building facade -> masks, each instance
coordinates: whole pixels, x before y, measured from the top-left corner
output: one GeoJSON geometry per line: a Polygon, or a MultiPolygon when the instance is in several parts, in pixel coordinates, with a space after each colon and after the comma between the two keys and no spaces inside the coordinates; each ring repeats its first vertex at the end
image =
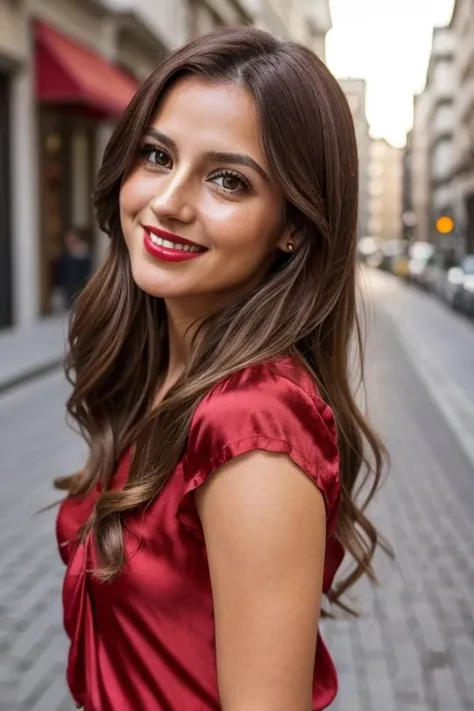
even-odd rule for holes
{"type": "Polygon", "coordinates": [[[326,61],[326,36],[332,26],[332,20],[330,11],[329,0],[306,0],[305,7],[305,34],[303,41],[324,61],[326,61]]]}
{"type": "Polygon", "coordinates": [[[451,249],[452,236],[446,237],[439,234],[436,229],[436,224],[439,217],[446,216],[454,217],[453,173],[455,153],[454,142],[454,117],[453,106],[455,90],[454,62],[455,36],[449,27],[436,27],[433,32],[432,51],[428,71],[425,91],[429,94],[427,118],[429,157],[428,161],[430,202],[428,215],[429,233],[428,237],[442,251],[451,249]]]}
{"type": "Polygon", "coordinates": [[[255,25],[281,38],[292,39],[303,43],[310,47],[324,62],[326,57],[325,46],[326,36],[332,25],[329,3],[329,0],[248,0],[251,4],[255,25]]]}
{"type": "MultiPolygon", "coordinates": [[[[20,116],[18,110],[18,98],[22,91],[25,80],[23,68],[28,59],[29,48],[24,28],[22,7],[17,4],[3,0],[0,4],[0,327],[10,326],[15,320],[15,299],[14,292],[17,285],[17,277],[15,273],[17,246],[13,238],[18,226],[18,222],[22,220],[24,229],[30,227],[35,228],[34,221],[27,215],[21,215],[21,208],[17,191],[22,191],[21,177],[27,179],[24,187],[27,191],[34,181],[33,177],[24,175],[18,176],[18,166],[14,165],[15,141],[19,142],[19,131],[13,129],[17,120],[21,121],[20,128],[27,128],[26,142],[29,149],[30,121],[24,116],[20,116]]],[[[35,277],[34,265],[28,264],[26,277],[35,277]]]]}
{"type": "Polygon", "coordinates": [[[431,95],[425,91],[414,97],[414,120],[411,135],[411,160],[410,164],[411,176],[411,202],[414,215],[413,236],[417,241],[429,241],[431,232],[430,227],[430,154],[429,150],[430,140],[428,117],[431,112],[431,95]]]}
{"type": "Polygon", "coordinates": [[[438,218],[445,216],[453,218],[456,224],[456,193],[454,179],[456,152],[455,110],[456,84],[455,66],[456,56],[456,39],[451,27],[436,27],[433,31],[432,46],[425,88],[421,93],[414,98],[414,121],[410,139],[410,151],[412,204],[414,217],[413,236],[416,240],[433,242],[440,252],[452,252],[454,235],[444,236],[438,233],[436,226],[438,218]]]}
{"type": "Polygon", "coordinates": [[[188,18],[188,37],[191,38],[197,37],[220,27],[248,25],[253,23],[254,15],[252,0],[188,0],[187,14],[188,18]]]}
{"type": "Polygon", "coordinates": [[[359,162],[359,220],[358,229],[360,238],[370,234],[369,225],[369,157],[370,145],[369,126],[366,114],[366,84],[363,79],[353,78],[348,79],[340,79],[339,82],[348,100],[354,123],[357,141],[359,162]]]}
{"type": "Polygon", "coordinates": [[[384,139],[371,139],[369,151],[369,201],[368,205],[369,211],[368,229],[370,235],[384,241],[402,238],[403,232],[402,220],[403,208],[403,159],[404,153],[403,149],[394,147],[384,139]]]}
{"type": "Polygon", "coordinates": [[[402,237],[407,240],[414,240],[415,215],[413,204],[412,160],[413,159],[412,148],[412,130],[407,135],[407,140],[405,148],[403,152],[402,199],[402,237]]]}
{"type": "Polygon", "coordinates": [[[455,246],[458,256],[468,253],[474,253],[474,0],[456,0],[450,27],[453,34],[456,49],[454,64],[454,82],[455,88],[453,112],[454,132],[454,145],[453,198],[456,227],[455,236],[455,246]]]}

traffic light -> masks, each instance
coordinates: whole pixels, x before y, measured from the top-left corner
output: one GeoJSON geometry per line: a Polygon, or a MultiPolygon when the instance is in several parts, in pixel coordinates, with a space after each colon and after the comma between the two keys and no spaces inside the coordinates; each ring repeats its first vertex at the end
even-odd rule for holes
{"type": "Polygon", "coordinates": [[[454,221],[451,217],[447,216],[440,216],[436,222],[436,228],[439,233],[444,234],[449,234],[453,231],[454,227],[454,221]]]}

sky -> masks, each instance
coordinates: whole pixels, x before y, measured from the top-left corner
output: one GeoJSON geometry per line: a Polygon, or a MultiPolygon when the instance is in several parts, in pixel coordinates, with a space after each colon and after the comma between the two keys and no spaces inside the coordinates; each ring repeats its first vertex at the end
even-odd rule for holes
{"type": "Polygon", "coordinates": [[[367,115],[372,136],[384,138],[396,146],[404,146],[407,132],[411,127],[413,118],[413,95],[424,88],[429,60],[433,26],[449,24],[455,0],[330,0],[333,28],[328,34],[326,46],[328,66],[337,77],[363,77],[367,83],[367,115]]]}

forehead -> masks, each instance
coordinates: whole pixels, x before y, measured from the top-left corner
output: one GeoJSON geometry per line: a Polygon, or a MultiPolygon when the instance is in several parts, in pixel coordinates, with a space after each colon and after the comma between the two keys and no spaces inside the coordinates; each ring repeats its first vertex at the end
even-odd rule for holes
{"type": "Polygon", "coordinates": [[[251,153],[253,157],[263,159],[260,122],[254,97],[246,88],[227,82],[218,82],[203,78],[190,76],[181,79],[166,92],[153,121],[153,126],[165,133],[178,144],[193,142],[201,151],[216,150],[251,153]]]}

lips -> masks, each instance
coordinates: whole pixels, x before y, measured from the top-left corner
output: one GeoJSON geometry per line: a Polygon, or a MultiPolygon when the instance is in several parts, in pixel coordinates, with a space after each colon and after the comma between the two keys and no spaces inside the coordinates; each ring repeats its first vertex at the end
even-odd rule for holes
{"type": "Polygon", "coordinates": [[[174,234],[149,225],[144,225],[144,246],[147,252],[155,258],[163,261],[174,262],[178,262],[187,261],[198,257],[205,253],[207,249],[191,241],[174,234]]]}

